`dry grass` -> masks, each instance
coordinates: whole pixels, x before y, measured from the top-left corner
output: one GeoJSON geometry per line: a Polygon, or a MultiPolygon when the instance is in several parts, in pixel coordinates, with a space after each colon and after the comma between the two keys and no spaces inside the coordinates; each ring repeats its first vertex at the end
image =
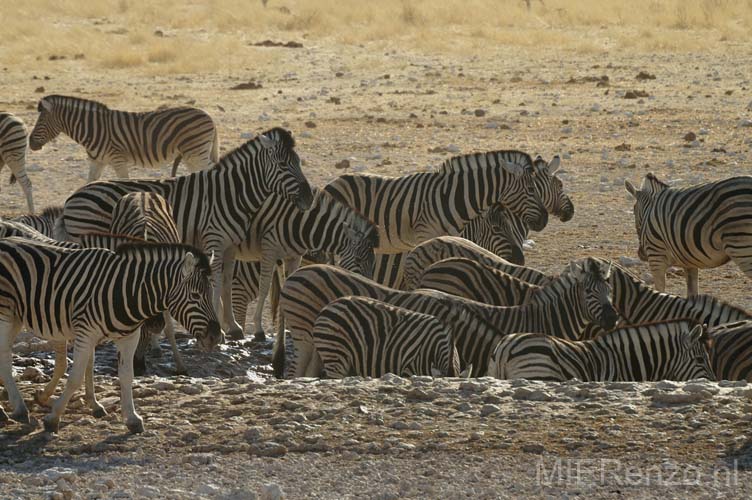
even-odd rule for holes
{"type": "Polygon", "coordinates": [[[228,67],[235,59],[253,63],[259,51],[247,44],[264,38],[313,40],[326,38],[349,44],[368,43],[394,45],[424,52],[467,52],[481,50],[484,46],[547,47],[559,50],[597,51],[616,46],[651,51],[698,50],[697,40],[702,40],[702,49],[718,49],[729,43],[749,42],[752,25],[752,0],[545,0],[530,0],[530,10],[524,0],[382,0],[368,3],[361,0],[270,0],[265,8],[260,0],[162,0],[158,2],[139,0],[26,0],[22,2],[4,2],[4,42],[0,48],[0,62],[5,66],[17,64],[43,64],[50,55],[86,54],[85,64],[98,68],[138,70],[147,74],[218,71],[228,67]],[[166,36],[154,35],[158,29],[166,36]]]}

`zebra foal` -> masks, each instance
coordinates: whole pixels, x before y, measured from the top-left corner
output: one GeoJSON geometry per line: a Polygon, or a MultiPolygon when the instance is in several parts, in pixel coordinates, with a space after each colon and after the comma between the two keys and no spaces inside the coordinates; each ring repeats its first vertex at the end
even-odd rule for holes
{"type": "Polygon", "coordinates": [[[168,108],[156,111],[135,113],[111,109],[99,102],[69,96],[49,95],[39,100],[38,106],[39,116],[29,138],[30,150],[38,150],[62,132],[86,149],[90,166],[88,182],[100,179],[104,166],[111,165],[120,178],[128,178],[129,166],[157,167],[174,160],[172,175],[174,176],[181,159],[191,172],[208,168],[219,160],[219,143],[216,128],[212,119],[205,111],[191,107],[168,108]]]}
{"type": "Polygon", "coordinates": [[[504,336],[496,346],[489,362],[488,376],[503,379],[521,378],[560,381],[576,378],[583,381],[649,381],[670,380],[685,381],[699,378],[714,379],[703,337],[703,327],[690,320],[682,320],[623,327],[588,341],[572,341],[535,333],[521,333],[504,336]]]}
{"type": "Polygon", "coordinates": [[[699,268],[717,268],[732,259],[747,277],[752,277],[752,176],[740,176],[683,188],[672,188],[649,172],[638,190],[629,181],[625,181],[625,188],[635,200],[634,208],[635,226],[639,241],[638,254],[640,259],[647,262],[653,276],[655,287],[658,291],[665,291],[665,275],[669,266],[679,266],[686,270],[687,296],[698,295],[699,268]]]}
{"type": "MultiPolygon", "coordinates": [[[[145,320],[167,309],[196,335],[201,349],[210,350],[221,340],[221,331],[211,304],[210,265],[207,257],[192,247],[172,244],[137,244],[123,245],[115,252],[104,249],[66,249],[15,238],[0,240],[0,377],[8,392],[13,411],[12,419],[29,423],[28,410],[13,379],[11,350],[15,337],[24,325],[41,338],[59,342],[74,341],[74,363],[63,393],[53,404],[51,412],[44,419],[45,430],[54,432],[58,430],[59,420],[73,394],[81,385],[95,347],[102,339],[114,340],[121,356],[118,369],[121,388],[121,406],[125,423],[131,432],[143,432],[143,422],[134,409],[132,396],[133,356],[138,340],[138,329],[145,320]]],[[[0,419],[8,416],[2,410],[0,419]]]]}
{"type": "Polygon", "coordinates": [[[0,171],[3,166],[7,165],[11,171],[10,183],[19,182],[26,198],[28,210],[33,214],[34,208],[32,184],[26,172],[26,165],[27,135],[25,127],[22,121],[10,113],[0,112],[0,171]]]}
{"type": "Polygon", "coordinates": [[[460,364],[451,327],[433,316],[405,309],[365,297],[343,297],[330,303],[321,310],[313,326],[312,335],[315,348],[321,358],[325,376],[332,378],[343,378],[349,376],[380,377],[389,372],[400,376],[423,375],[455,377],[460,376],[460,364]]]}

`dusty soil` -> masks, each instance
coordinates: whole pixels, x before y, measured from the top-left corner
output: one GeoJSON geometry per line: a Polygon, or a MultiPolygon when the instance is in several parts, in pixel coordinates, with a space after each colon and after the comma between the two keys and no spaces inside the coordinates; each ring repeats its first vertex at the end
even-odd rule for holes
{"type": "MultiPolygon", "coordinates": [[[[0,496],[11,498],[207,497],[224,498],[275,497],[274,483],[289,497],[342,498],[559,496],[620,497],[750,496],[750,389],[705,385],[676,388],[681,404],[653,402],[654,394],[673,390],[653,384],[536,384],[482,381],[462,386],[456,381],[401,380],[325,382],[269,380],[268,347],[239,344],[206,358],[184,348],[195,379],[170,378],[169,353],[155,369],[160,377],[140,380],[135,403],[146,420],[147,433],[129,437],[119,418],[117,385],[105,353],[98,357],[98,393],[111,415],[96,421],[79,402],[68,410],[58,437],[12,423],[0,427],[0,496]],[[581,472],[551,477],[556,460],[581,472]],[[729,481],[713,479],[735,465],[739,468],[729,481]],[[530,401],[520,388],[543,391],[530,401]]],[[[635,257],[636,243],[630,202],[622,187],[624,178],[636,183],[649,171],[680,185],[748,173],[752,130],[739,124],[752,117],[752,54],[748,45],[728,44],[728,51],[690,54],[584,53],[491,46],[473,55],[426,55],[404,50],[303,41],[304,48],[258,47],[274,53],[275,65],[237,68],[206,75],[141,77],[125,71],[94,72],[69,57],[52,71],[15,67],[3,69],[0,108],[13,112],[33,127],[37,99],[48,93],[73,94],[104,101],[115,109],[146,110],[162,105],[190,104],[209,110],[218,124],[223,152],[271,126],[283,125],[293,130],[309,181],[320,186],[346,170],[396,175],[422,170],[454,154],[514,147],[546,157],[562,153],[565,185],[576,206],[575,219],[565,224],[552,220],[527,253],[529,264],[554,273],[570,259],[591,255],[610,258],[635,257]],[[261,89],[229,90],[250,80],[262,84],[261,89]],[[350,170],[334,168],[342,159],[350,159],[350,170]],[[656,79],[636,79],[644,71],[656,79]],[[648,96],[630,98],[636,90],[648,96]]],[[[88,172],[83,149],[63,137],[27,158],[37,205],[58,204],[84,183],[88,172]]],[[[732,265],[701,272],[701,289],[749,309],[748,280],[732,265]]],[[[18,375],[28,363],[50,373],[40,345],[19,346],[18,375]]],[[[17,185],[0,192],[0,213],[20,214],[26,206],[17,185]]],[[[132,176],[167,176],[168,165],[158,171],[133,170],[132,176]]],[[[669,275],[670,291],[683,292],[683,277],[669,275]]],[[[23,383],[29,400],[36,384],[23,383]]],[[[632,269],[643,275],[647,268],[639,264],[632,269]]]]}

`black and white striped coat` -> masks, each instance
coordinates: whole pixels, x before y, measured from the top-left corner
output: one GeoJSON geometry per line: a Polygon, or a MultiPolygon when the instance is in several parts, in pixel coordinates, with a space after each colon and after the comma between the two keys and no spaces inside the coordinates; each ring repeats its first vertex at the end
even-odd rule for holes
{"type": "MultiPolygon", "coordinates": [[[[472,364],[479,373],[483,373],[491,351],[498,337],[506,333],[534,331],[571,338],[578,338],[585,325],[592,321],[599,321],[605,326],[612,327],[616,316],[610,304],[609,289],[605,279],[606,269],[587,260],[571,264],[574,268],[571,274],[542,289],[537,303],[518,307],[495,307],[432,290],[399,291],[388,288],[360,276],[331,266],[313,265],[299,269],[288,278],[281,293],[280,306],[282,317],[289,328],[296,353],[287,372],[295,376],[315,376],[321,371],[320,361],[312,350],[311,331],[316,317],[326,304],[338,298],[351,295],[365,296],[442,318],[444,314],[459,308],[474,325],[455,328],[455,337],[462,362],[472,364]],[[430,307],[435,309],[428,310],[415,307],[430,307]]],[[[281,373],[284,362],[284,324],[276,340],[273,363],[276,373],[281,373]]]]}
{"type": "MultiPolygon", "coordinates": [[[[295,203],[281,196],[273,194],[268,197],[247,229],[244,240],[237,246],[236,260],[241,261],[260,261],[260,276],[257,294],[258,300],[254,318],[256,339],[265,339],[262,322],[262,315],[265,298],[269,292],[272,276],[278,262],[295,260],[296,264],[303,255],[310,251],[321,251],[341,257],[341,266],[368,277],[373,274],[374,249],[378,244],[378,232],[374,225],[345,204],[339,202],[326,192],[316,190],[310,209],[304,210],[298,208],[295,203]]],[[[242,279],[248,274],[235,271],[235,280],[242,279]]],[[[245,284],[252,287],[253,281],[245,284]]]]}
{"type": "Polygon", "coordinates": [[[647,174],[639,190],[625,180],[627,191],[635,198],[634,215],[639,244],[638,255],[649,264],[657,291],[665,291],[665,275],[669,266],[679,266],[686,270],[687,294],[691,296],[698,293],[698,269],[714,268],[733,260],[748,277],[752,277],[752,176],[741,176],[684,188],[671,188],[651,174],[647,174]]]}
{"type": "Polygon", "coordinates": [[[133,374],[132,359],[138,340],[137,328],[147,319],[167,309],[196,336],[201,347],[209,351],[221,341],[221,333],[211,302],[210,268],[208,258],[194,248],[182,245],[146,244],[123,245],[115,252],[103,249],[67,249],[16,238],[0,240],[0,376],[9,394],[14,419],[29,422],[28,411],[12,377],[11,350],[15,337],[24,325],[41,338],[59,342],[72,341],[74,345],[74,364],[63,393],[53,404],[51,413],[43,420],[47,431],[56,431],[68,401],[81,384],[95,346],[103,339],[114,340],[120,353],[119,373],[121,388],[121,405],[127,426],[134,432],[143,431],[143,423],[133,405],[131,386],[133,374]]]}
{"type": "Polygon", "coordinates": [[[455,377],[459,375],[459,360],[453,338],[452,327],[432,316],[405,309],[364,297],[344,297],[330,303],[322,309],[315,322],[312,330],[313,344],[322,361],[323,373],[328,378],[343,378],[348,376],[381,377],[388,372],[401,376],[424,375],[455,377]]]}
{"type": "Polygon", "coordinates": [[[522,333],[504,336],[496,346],[489,362],[488,376],[503,379],[521,378],[560,381],[576,378],[583,381],[648,381],[671,380],[683,381],[701,378],[714,380],[703,338],[703,327],[691,321],[682,320],[656,323],[620,328],[592,340],[582,341],[572,341],[535,333],[522,333]]]}
{"type": "Polygon", "coordinates": [[[191,107],[170,108],[138,113],[114,110],[99,102],[68,96],[50,95],[41,99],[38,104],[39,116],[29,138],[29,145],[32,150],[38,150],[62,132],[85,148],[90,161],[89,182],[99,179],[105,166],[111,165],[119,177],[127,178],[129,168],[133,165],[145,167],[158,167],[174,160],[173,176],[181,159],[192,172],[208,168],[219,160],[219,144],[216,128],[211,117],[205,111],[191,107]]]}
{"type": "Polygon", "coordinates": [[[381,229],[377,253],[394,253],[410,250],[418,244],[433,237],[445,235],[458,235],[465,225],[495,203],[501,202],[523,218],[534,230],[541,230],[547,223],[547,214],[534,187],[535,170],[530,160],[524,165],[508,162],[499,152],[489,152],[454,157],[446,161],[437,172],[418,173],[395,178],[362,174],[344,175],[329,183],[324,189],[374,222],[381,229]]]}
{"type": "Polygon", "coordinates": [[[18,181],[23,191],[26,198],[28,210],[33,213],[34,209],[32,184],[26,172],[27,133],[24,124],[20,119],[9,113],[5,112],[0,112],[0,171],[3,166],[7,165],[11,171],[11,183],[18,181]]]}
{"type": "Polygon", "coordinates": [[[745,380],[752,383],[752,320],[745,320],[712,327],[708,330],[708,337],[709,353],[712,367],[717,380],[745,380]]]}
{"type": "Polygon", "coordinates": [[[300,168],[300,160],[294,149],[295,143],[289,132],[275,127],[222,157],[211,169],[172,179],[95,182],[84,186],[66,200],[63,214],[57,227],[58,237],[75,241],[84,233],[109,231],[114,208],[121,197],[128,193],[144,191],[160,194],[167,200],[172,210],[182,242],[199,247],[208,254],[214,254],[213,274],[215,286],[215,306],[219,312],[220,296],[223,306],[221,315],[224,329],[232,339],[242,337],[242,328],[233,318],[231,292],[236,246],[242,242],[254,216],[270,194],[277,193],[295,200],[301,208],[309,208],[312,197],[310,187],[300,168]]]}
{"type": "Polygon", "coordinates": [[[30,213],[14,217],[9,220],[22,223],[32,228],[50,238],[54,238],[55,236],[54,230],[57,219],[62,215],[63,210],[63,206],[51,206],[43,209],[41,213],[37,214],[30,213]]]}

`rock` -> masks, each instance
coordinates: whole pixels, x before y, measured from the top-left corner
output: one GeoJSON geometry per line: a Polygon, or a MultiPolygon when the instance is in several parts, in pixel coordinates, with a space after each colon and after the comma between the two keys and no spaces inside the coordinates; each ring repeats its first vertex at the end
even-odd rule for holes
{"type": "Polygon", "coordinates": [[[739,121],[738,127],[743,128],[747,128],[752,127],[752,120],[748,119],[743,119],[739,121]]]}
{"type": "Polygon", "coordinates": [[[649,73],[645,71],[641,71],[637,74],[636,79],[639,80],[652,80],[656,79],[655,75],[649,73]]]}
{"type": "Polygon", "coordinates": [[[464,391],[476,393],[480,393],[485,391],[488,389],[488,385],[482,384],[475,382],[463,382],[459,384],[459,390],[464,391]]]}
{"type": "Polygon", "coordinates": [[[697,383],[689,382],[684,385],[683,389],[685,392],[692,393],[706,391],[714,395],[720,392],[719,388],[710,383],[697,383]]]}
{"type": "Polygon", "coordinates": [[[695,133],[690,131],[686,134],[683,136],[684,141],[689,142],[695,141],[697,137],[695,133]]]}
{"type": "Polygon", "coordinates": [[[486,111],[482,109],[475,109],[474,111],[474,115],[477,117],[482,117],[486,115],[486,111]]]}
{"type": "Polygon", "coordinates": [[[707,129],[703,128],[701,128],[698,133],[700,135],[708,135],[709,133],[709,131],[707,129]]]}
{"type": "Polygon", "coordinates": [[[22,484],[29,486],[42,486],[48,483],[48,479],[42,476],[35,474],[30,474],[23,479],[22,484]]]}
{"type": "Polygon", "coordinates": [[[481,416],[486,416],[500,411],[500,410],[499,406],[492,404],[486,404],[481,408],[480,412],[481,416]]]}
{"type": "Polygon", "coordinates": [[[316,128],[317,126],[318,125],[314,122],[312,121],[307,121],[303,124],[308,128],[316,128]]]}
{"type": "Polygon", "coordinates": [[[462,402],[464,403],[461,403],[456,407],[458,411],[465,413],[469,412],[473,409],[473,405],[467,402],[462,402]]]}
{"type": "Polygon", "coordinates": [[[552,401],[553,397],[547,393],[541,390],[536,389],[532,389],[525,387],[518,387],[514,392],[511,397],[516,400],[541,401],[552,401]]]}
{"type": "Polygon", "coordinates": [[[652,405],[657,406],[681,404],[692,404],[704,401],[712,398],[712,394],[707,391],[702,391],[691,393],[670,393],[658,391],[652,395],[652,405]]]}
{"type": "Polygon", "coordinates": [[[272,442],[265,442],[258,445],[252,445],[249,449],[249,454],[254,455],[265,457],[280,457],[286,455],[288,450],[285,446],[278,443],[272,442]]]}
{"type": "Polygon", "coordinates": [[[395,385],[402,385],[407,383],[407,380],[397,375],[390,373],[382,375],[381,379],[383,382],[388,383],[395,385]]]}
{"type": "Polygon", "coordinates": [[[70,483],[75,483],[77,476],[77,472],[73,469],[58,467],[54,467],[45,470],[41,472],[41,476],[48,480],[50,482],[56,482],[61,478],[65,480],[70,483]]]}
{"type": "Polygon", "coordinates": [[[590,109],[591,112],[599,112],[601,109],[601,105],[597,103],[596,103],[592,105],[590,109]]]}
{"type": "Polygon", "coordinates": [[[561,133],[567,135],[571,134],[573,132],[573,128],[569,126],[566,126],[561,129],[561,133]]]}
{"type": "Polygon", "coordinates": [[[523,452],[535,454],[542,454],[545,450],[544,446],[540,444],[536,443],[532,444],[527,444],[522,446],[521,449],[523,452]]]}
{"type": "Polygon", "coordinates": [[[335,168],[338,169],[346,169],[350,167],[350,161],[347,159],[343,159],[335,164],[335,168]]]}
{"type": "Polygon", "coordinates": [[[175,390],[177,386],[173,383],[169,381],[163,380],[161,380],[156,382],[151,386],[155,389],[161,391],[171,390],[175,390]]]}
{"type": "Polygon", "coordinates": [[[248,140],[253,138],[254,136],[254,134],[253,133],[245,132],[240,134],[240,138],[248,140]]]}
{"type": "Polygon", "coordinates": [[[285,494],[279,485],[273,483],[271,484],[265,485],[261,492],[260,500],[282,500],[285,498],[285,494]]]}
{"type": "Polygon", "coordinates": [[[452,153],[456,153],[455,154],[460,152],[460,148],[456,145],[454,144],[450,144],[445,148],[446,150],[446,152],[452,153]]]}
{"type": "Polygon", "coordinates": [[[408,391],[405,398],[409,401],[430,401],[436,398],[437,396],[434,392],[429,393],[420,389],[415,388],[408,391]]]}
{"type": "MultiPolygon", "coordinates": [[[[159,498],[163,496],[158,489],[151,486],[141,486],[136,489],[135,492],[137,496],[148,498],[159,498]]],[[[201,492],[201,488],[199,488],[199,493],[201,492]]]]}
{"type": "Polygon", "coordinates": [[[46,376],[39,368],[32,366],[27,366],[21,374],[20,379],[24,381],[28,381],[36,383],[40,383],[49,379],[46,376]]]}
{"type": "Polygon", "coordinates": [[[396,421],[390,426],[394,429],[399,430],[419,430],[422,426],[417,422],[412,422],[396,421]]]}
{"type": "Polygon", "coordinates": [[[676,383],[671,381],[665,380],[661,381],[660,381],[655,384],[655,388],[660,390],[669,391],[675,390],[680,386],[676,383]]]}
{"type": "Polygon", "coordinates": [[[183,463],[190,463],[194,465],[207,465],[213,462],[215,458],[213,454],[209,453],[191,453],[183,457],[183,463]]]}
{"type": "Polygon", "coordinates": [[[201,383],[194,383],[196,384],[185,385],[180,387],[180,391],[185,394],[190,395],[196,395],[201,393],[205,390],[201,383]]]}
{"type": "Polygon", "coordinates": [[[619,260],[619,264],[625,267],[632,267],[639,264],[641,261],[638,259],[625,256],[620,256],[618,260],[619,260]]]}

